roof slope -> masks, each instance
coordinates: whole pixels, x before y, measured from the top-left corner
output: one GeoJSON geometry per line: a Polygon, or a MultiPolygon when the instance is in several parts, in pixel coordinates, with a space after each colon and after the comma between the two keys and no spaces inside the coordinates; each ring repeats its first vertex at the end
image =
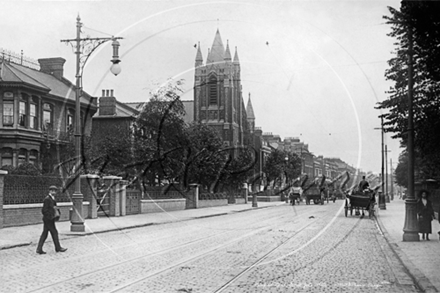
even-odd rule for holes
{"type": "MultiPolygon", "coordinates": [[[[56,96],[73,102],[76,100],[75,87],[71,82],[64,78],[61,80],[49,74],[30,68],[18,64],[6,62],[2,62],[0,77],[0,81],[4,82],[21,83],[31,86],[40,88],[42,90],[48,91],[50,95],[56,96]]],[[[84,94],[81,98],[81,103],[87,105],[90,101],[91,96],[84,92],[84,94]]]]}

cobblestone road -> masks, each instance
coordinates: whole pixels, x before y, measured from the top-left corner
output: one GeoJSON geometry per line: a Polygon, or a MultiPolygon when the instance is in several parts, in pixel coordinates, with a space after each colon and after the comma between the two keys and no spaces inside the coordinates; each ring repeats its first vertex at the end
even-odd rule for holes
{"type": "Polygon", "coordinates": [[[0,287],[3,292],[202,292],[418,292],[401,264],[379,231],[374,220],[352,216],[346,218],[341,210],[341,201],[321,205],[282,206],[215,217],[74,238],[63,241],[63,245],[70,249],[65,253],[53,253],[47,247],[48,255],[35,255],[35,246],[21,247],[0,251],[0,287]]]}

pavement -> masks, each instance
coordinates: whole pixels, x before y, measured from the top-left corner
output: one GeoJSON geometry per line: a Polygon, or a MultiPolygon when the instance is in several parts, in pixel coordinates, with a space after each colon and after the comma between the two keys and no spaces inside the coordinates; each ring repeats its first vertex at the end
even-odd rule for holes
{"type": "MultiPolygon", "coordinates": [[[[70,232],[71,223],[68,221],[57,222],[56,225],[59,235],[60,240],[68,238],[115,231],[135,228],[190,220],[225,215],[235,213],[248,211],[256,209],[267,208],[287,204],[284,202],[258,202],[258,207],[252,207],[252,202],[250,201],[246,204],[234,204],[223,206],[210,207],[195,209],[190,209],[177,211],[130,215],[117,217],[101,217],[94,219],[85,219],[85,232],[70,232]]],[[[21,226],[7,227],[0,230],[0,251],[4,249],[9,249],[22,246],[36,245],[43,229],[43,223],[21,226]]],[[[50,234],[45,242],[52,242],[50,234]]]]}
{"type": "Polygon", "coordinates": [[[432,222],[432,234],[429,235],[430,241],[422,240],[420,234],[420,241],[403,242],[403,230],[405,219],[405,202],[401,199],[395,199],[389,203],[386,203],[386,209],[382,210],[377,210],[376,216],[378,225],[388,242],[394,252],[407,269],[409,274],[417,286],[424,292],[440,292],[440,275],[439,271],[440,265],[440,242],[439,237],[440,225],[437,219],[432,222]]]}
{"type": "MultiPolygon", "coordinates": [[[[424,292],[440,292],[440,275],[438,270],[440,266],[440,244],[438,232],[440,228],[438,220],[432,221],[432,228],[433,234],[430,235],[430,241],[422,240],[414,242],[403,242],[403,229],[405,217],[405,200],[395,199],[389,203],[386,203],[386,210],[376,210],[376,216],[378,227],[395,254],[406,268],[414,283],[424,292]]],[[[258,207],[252,208],[252,202],[245,204],[239,204],[169,212],[133,215],[118,217],[102,217],[95,219],[85,219],[85,232],[70,232],[70,221],[58,222],[57,227],[61,240],[69,238],[147,226],[156,225],[230,214],[264,208],[274,207],[287,204],[283,202],[258,202],[258,207]]],[[[23,246],[36,245],[42,230],[42,224],[11,227],[0,229],[0,250],[23,246]]],[[[46,242],[52,241],[50,235],[46,242]]]]}

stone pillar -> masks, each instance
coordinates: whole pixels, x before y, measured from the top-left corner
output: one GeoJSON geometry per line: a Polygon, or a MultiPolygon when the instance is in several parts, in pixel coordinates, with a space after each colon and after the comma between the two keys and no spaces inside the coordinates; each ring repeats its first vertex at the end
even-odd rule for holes
{"type": "Polygon", "coordinates": [[[246,205],[248,202],[248,190],[249,192],[248,187],[246,184],[246,187],[244,191],[245,203],[246,205]]]}
{"type": "Polygon", "coordinates": [[[2,229],[4,224],[3,210],[4,192],[4,178],[8,173],[7,171],[1,170],[0,171],[0,229],[2,229]]]}
{"type": "Polygon", "coordinates": [[[123,177],[111,176],[105,176],[103,177],[104,183],[105,185],[109,187],[109,195],[108,193],[110,205],[109,206],[109,215],[112,216],[120,216],[120,197],[119,186],[119,182],[122,178],[123,177]]]}
{"type": "Polygon", "coordinates": [[[98,217],[97,208],[98,210],[97,198],[98,200],[98,185],[97,187],[99,176],[97,175],[87,174],[85,175],[80,175],[81,181],[81,185],[84,192],[84,199],[88,201],[89,201],[88,210],[88,218],[92,218],[93,219],[98,217]]]}
{"type": "Polygon", "coordinates": [[[199,187],[198,184],[190,184],[190,190],[187,194],[187,198],[186,207],[188,209],[194,208],[198,208],[199,191],[199,187]]]}
{"type": "Polygon", "coordinates": [[[120,201],[120,215],[122,216],[126,216],[126,189],[128,182],[127,180],[120,180],[119,183],[120,201]]]}
{"type": "Polygon", "coordinates": [[[199,194],[199,186],[200,185],[196,184],[193,186],[194,190],[194,208],[198,208],[199,194]]]}
{"type": "Polygon", "coordinates": [[[256,193],[253,193],[252,202],[252,207],[258,207],[258,205],[257,196],[258,192],[254,192],[256,193]]]}

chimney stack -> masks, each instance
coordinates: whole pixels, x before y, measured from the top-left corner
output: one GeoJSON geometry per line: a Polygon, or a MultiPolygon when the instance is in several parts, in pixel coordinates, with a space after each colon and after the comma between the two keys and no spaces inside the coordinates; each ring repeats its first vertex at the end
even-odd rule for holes
{"type": "Polygon", "coordinates": [[[38,61],[40,65],[40,71],[54,76],[55,77],[61,80],[63,77],[63,66],[66,60],[65,59],[60,57],[55,57],[57,58],[46,58],[38,59],[38,61]]]}
{"type": "Polygon", "coordinates": [[[99,102],[99,115],[101,116],[105,116],[112,115],[112,116],[116,115],[116,99],[113,95],[113,90],[102,90],[102,97],[100,97],[99,102]]]}

